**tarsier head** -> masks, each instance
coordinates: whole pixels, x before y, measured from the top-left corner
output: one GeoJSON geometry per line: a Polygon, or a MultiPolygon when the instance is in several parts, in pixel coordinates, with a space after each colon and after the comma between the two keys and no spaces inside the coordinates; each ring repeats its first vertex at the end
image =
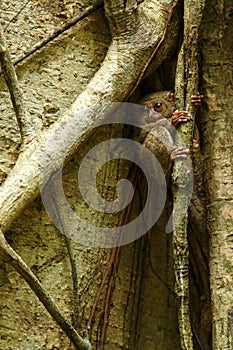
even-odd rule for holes
{"type": "Polygon", "coordinates": [[[140,104],[149,108],[164,116],[166,118],[170,118],[175,110],[176,109],[175,98],[175,94],[170,91],[162,91],[154,93],[153,93],[146,95],[143,99],[139,101],[139,105],[140,104]]]}

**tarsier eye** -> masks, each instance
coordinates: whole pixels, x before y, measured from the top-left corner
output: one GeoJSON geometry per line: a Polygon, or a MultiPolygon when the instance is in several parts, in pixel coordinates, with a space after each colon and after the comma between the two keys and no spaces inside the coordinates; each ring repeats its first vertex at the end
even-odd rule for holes
{"type": "Polygon", "coordinates": [[[162,107],[162,103],[158,102],[160,103],[156,103],[154,106],[154,110],[157,111],[161,111],[162,107]]]}

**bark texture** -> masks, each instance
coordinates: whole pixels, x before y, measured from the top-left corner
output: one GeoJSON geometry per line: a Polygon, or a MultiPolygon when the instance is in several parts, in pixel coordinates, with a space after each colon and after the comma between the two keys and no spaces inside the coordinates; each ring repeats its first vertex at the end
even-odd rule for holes
{"type": "Polygon", "coordinates": [[[213,322],[213,349],[231,349],[233,345],[232,301],[233,279],[233,269],[232,250],[233,246],[232,235],[233,220],[232,222],[233,201],[232,168],[233,164],[232,149],[233,140],[232,136],[233,128],[232,110],[233,104],[232,75],[233,49],[231,37],[232,27],[232,3],[228,1],[207,1],[208,8],[203,25],[203,40],[201,44],[203,49],[203,85],[206,102],[206,108],[203,121],[205,160],[205,181],[209,200],[208,211],[208,228],[210,235],[210,276],[213,322]]]}
{"type": "MultiPolygon", "coordinates": [[[[131,90],[155,51],[158,55],[156,61],[157,66],[169,55],[178,35],[172,29],[167,37],[163,35],[171,18],[177,26],[178,17],[172,15],[175,2],[169,1],[161,3],[156,1],[136,2],[117,2],[105,1],[105,13],[109,21],[111,32],[111,41],[106,23],[101,13],[95,14],[77,28],[73,28],[65,35],[22,64],[17,70],[19,81],[26,107],[30,111],[31,117],[39,135],[27,145],[17,158],[17,150],[20,144],[19,130],[8,99],[7,89],[2,80],[3,105],[12,117],[12,122],[9,126],[9,115],[4,114],[3,127],[9,137],[10,150],[5,145],[6,137],[3,141],[3,157],[2,180],[6,179],[1,187],[1,226],[8,240],[42,281],[44,290],[48,289],[68,319],[71,319],[72,302],[71,281],[63,269],[67,267],[66,250],[63,240],[52,227],[41,208],[41,204],[37,201],[25,208],[39,194],[39,172],[40,158],[47,140],[61,124],[67,125],[75,113],[90,106],[90,111],[80,119],[75,143],[69,154],[70,159],[78,149],[82,153],[84,149],[79,147],[86,131],[99,117],[97,111],[100,103],[124,100],[131,90]],[[29,246],[38,246],[38,253],[34,257],[30,252],[29,246]],[[54,242],[46,239],[49,233],[55,238],[54,242]],[[32,230],[29,223],[37,222],[32,230]],[[54,249],[49,248],[51,241],[54,249]],[[98,45],[94,42],[99,37],[98,45]],[[44,252],[40,254],[40,246],[44,252]],[[98,69],[103,59],[102,66],[98,69]]],[[[2,326],[2,347],[10,346],[20,348],[69,348],[73,347],[52,321],[48,324],[46,314],[33,297],[24,302],[24,292],[29,290],[26,284],[19,288],[21,279],[9,280],[9,274],[14,273],[7,263],[2,270],[2,279],[5,283],[2,292],[4,302],[10,301],[11,309],[14,316],[10,320],[6,314],[2,326]],[[25,302],[25,309],[35,310],[28,326],[25,316],[19,313],[25,302]],[[11,302],[16,293],[19,306],[15,309],[11,302]],[[5,328],[11,330],[6,335],[5,328]],[[22,330],[22,337],[17,336],[22,330]],[[14,319],[18,320],[16,328],[14,319]],[[35,322],[39,328],[34,329],[35,322]]],[[[30,18],[21,12],[11,32],[10,24],[7,36],[8,42],[12,40],[12,51],[22,54],[22,50],[27,51],[26,45],[33,45],[38,38],[36,32],[42,37],[61,22],[61,18],[69,18],[74,10],[80,7],[70,1],[69,5],[56,1],[58,12],[46,1],[39,2],[35,1],[30,7],[30,18]],[[29,40],[23,38],[19,45],[15,35],[21,25],[23,35],[26,29],[23,25],[28,18],[30,24],[27,30],[29,40]],[[48,26],[42,26],[44,20],[48,26]]],[[[73,245],[77,263],[80,267],[79,278],[79,294],[83,297],[80,320],[80,331],[82,331],[108,261],[109,252],[92,249],[88,259],[80,246],[73,245]],[[82,258],[88,260],[87,266],[82,263],[82,258]]],[[[121,347],[124,342],[126,349],[139,340],[130,338],[130,331],[135,331],[140,317],[134,320],[129,312],[129,318],[127,322],[122,318],[123,325],[116,327],[109,328],[108,344],[121,347]]],[[[102,327],[102,310],[99,305],[92,332],[92,342],[99,344],[98,332],[102,327]]],[[[54,172],[58,167],[65,139],[60,139],[54,142],[58,148],[51,158],[54,172]]],[[[129,249],[130,255],[129,260],[136,277],[138,270],[142,274],[141,268],[135,261],[137,255],[133,245],[129,249]]],[[[20,8],[20,3],[12,3],[8,10],[8,4],[4,2],[4,22],[8,24],[12,11],[20,8]]],[[[135,311],[137,307],[139,279],[128,295],[137,291],[137,296],[129,309],[135,311]]],[[[124,266],[123,271],[125,290],[130,271],[124,266]]],[[[165,343],[165,331],[156,330],[161,340],[161,348],[165,343]]],[[[148,344],[154,344],[153,327],[148,333],[148,344]]],[[[91,215],[93,220],[107,223],[106,219],[91,215]]],[[[103,181],[110,172],[112,165],[102,173],[103,181]]],[[[119,315],[122,315],[122,304],[117,296],[119,315]]],[[[4,260],[13,266],[12,260],[2,253],[4,260]]],[[[85,213],[84,205],[78,202],[77,208],[85,213]]],[[[20,274],[25,277],[26,266],[23,261],[21,265],[25,270],[20,274]]],[[[114,176],[118,177],[119,173],[115,164],[114,176]]],[[[72,187],[68,186],[67,191],[71,198],[72,187]]],[[[7,248],[2,235],[2,249],[7,248]]],[[[104,131],[113,137],[111,128],[104,131]]],[[[175,343],[176,329],[170,345],[175,343]]],[[[130,285],[136,278],[130,274],[130,285]]],[[[162,313],[164,321],[167,312],[163,309],[162,313]]],[[[72,173],[73,161],[69,168],[72,173]]],[[[103,295],[100,304],[104,305],[103,295]]],[[[175,316],[172,311],[171,320],[175,316]]],[[[67,174],[68,181],[72,181],[67,174]]]]}
{"type": "MultiPolygon", "coordinates": [[[[182,1],[159,1],[153,0],[137,1],[105,0],[105,10],[99,10],[17,66],[17,74],[25,108],[37,132],[37,136],[22,148],[20,131],[3,77],[0,77],[0,128],[0,175],[2,184],[0,188],[0,207],[1,227],[5,236],[1,235],[2,261],[0,276],[1,293],[0,349],[30,349],[73,349],[71,330],[74,338],[78,340],[87,324],[92,347],[98,349],[174,350],[180,348],[176,300],[174,290],[175,281],[172,236],[164,232],[171,213],[171,194],[168,190],[167,204],[159,220],[149,234],[117,252],[115,263],[111,265],[111,250],[86,247],[72,241],[70,247],[48,217],[38,197],[41,156],[48,140],[53,136],[55,153],[51,153],[50,169],[55,173],[61,163],[68,140],[73,137],[75,141],[67,154],[63,171],[63,187],[71,208],[96,225],[111,226],[118,218],[94,211],[83,202],[77,184],[77,170],[84,155],[99,142],[111,138],[130,135],[128,128],[116,128],[111,125],[98,130],[92,130],[95,122],[103,116],[99,114],[100,103],[107,108],[109,102],[123,101],[137,88],[131,99],[136,102],[141,95],[154,91],[174,89],[175,69],[182,30],[182,1]],[[63,330],[55,324],[54,308],[65,319],[63,330]],[[59,128],[72,125],[65,137],[56,138],[59,128]],[[53,298],[54,309],[49,300],[50,317],[45,309],[46,303],[40,295],[53,298]],[[34,291],[44,304],[40,304],[29,286],[37,275],[34,291]],[[77,122],[72,116],[88,108],[77,122]],[[76,285],[73,289],[72,276],[77,266],[76,285]],[[77,307],[75,300],[80,302],[78,320],[74,317],[77,307]],[[90,313],[94,306],[95,312],[89,324],[90,313]],[[145,79],[138,85],[143,73],[145,79]],[[95,305],[101,284],[101,292],[95,305]],[[5,238],[14,250],[7,245],[5,238]]],[[[232,5],[230,1],[208,0],[199,45],[201,65],[200,92],[206,96],[203,114],[197,121],[200,131],[200,152],[196,160],[195,181],[196,196],[192,199],[189,213],[190,283],[191,324],[195,350],[211,349],[211,337],[208,268],[209,251],[206,219],[211,240],[210,251],[210,274],[213,326],[213,350],[229,350],[233,347],[232,321],[233,317],[232,302],[232,158],[232,57],[232,5]],[[201,170],[205,167],[204,187],[201,170]]],[[[22,9],[22,1],[2,0],[1,5],[1,20],[13,60],[89,5],[92,1],[30,0],[22,9]]],[[[104,199],[113,200],[116,196],[115,188],[119,179],[128,175],[129,163],[117,160],[103,167],[98,175],[97,187],[104,199]]],[[[141,208],[145,194],[137,191],[134,216],[141,208]]],[[[192,50],[186,54],[195,55],[192,50]]],[[[45,172],[45,178],[52,173],[45,172]]]]}

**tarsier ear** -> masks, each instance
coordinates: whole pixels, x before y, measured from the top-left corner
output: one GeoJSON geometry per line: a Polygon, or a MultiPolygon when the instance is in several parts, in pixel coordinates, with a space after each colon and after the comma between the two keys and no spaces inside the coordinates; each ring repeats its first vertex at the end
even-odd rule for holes
{"type": "Polygon", "coordinates": [[[170,90],[167,94],[167,98],[172,101],[176,100],[175,99],[175,94],[171,91],[170,90]]]}

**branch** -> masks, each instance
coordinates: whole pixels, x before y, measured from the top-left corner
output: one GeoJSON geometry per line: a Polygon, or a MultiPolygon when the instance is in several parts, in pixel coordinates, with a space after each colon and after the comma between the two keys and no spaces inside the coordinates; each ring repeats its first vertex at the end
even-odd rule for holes
{"type": "Polygon", "coordinates": [[[78,289],[78,273],[75,259],[74,252],[72,246],[72,242],[70,238],[65,233],[65,241],[67,248],[71,268],[73,287],[73,319],[72,324],[75,329],[79,328],[78,327],[79,310],[80,302],[79,294],[78,289]]]}
{"type": "MultiPolygon", "coordinates": [[[[118,12],[115,7],[114,17],[109,9],[108,13],[113,38],[102,66],[88,85],[85,90],[75,101],[67,112],[54,124],[37,138],[25,146],[23,152],[21,152],[14,168],[0,189],[0,206],[1,228],[4,233],[19,215],[28,203],[39,195],[40,176],[42,170],[45,176],[44,183],[65,164],[61,161],[65,158],[65,163],[74,155],[84,138],[84,134],[89,133],[96,121],[104,117],[105,113],[112,107],[108,104],[111,102],[124,100],[134,85],[136,80],[152,53],[155,46],[161,41],[171,4],[170,0],[165,1],[159,6],[156,0],[150,0],[133,9],[127,8],[118,12]],[[40,169],[42,156],[48,142],[51,146],[50,161],[44,169],[40,169]],[[69,139],[73,139],[72,147],[69,147],[69,139]],[[119,27],[118,23],[125,24],[119,27]]],[[[74,329],[64,318],[62,314],[45,291],[39,281],[33,274],[24,262],[12,249],[6,241],[1,231],[0,236],[0,251],[3,258],[15,268],[27,282],[35,293],[73,342],[80,349],[88,349],[89,343],[80,337],[74,329]]],[[[167,47],[162,47],[160,57],[166,58],[169,51],[167,47]]]]}
{"type": "Polygon", "coordinates": [[[73,305],[72,324],[75,329],[79,328],[78,327],[78,322],[79,310],[80,302],[78,288],[78,273],[75,258],[71,240],[68,234],[65,221],[59,209],[59,199],[55,193],[56,193],[54,186],[54,184],[52,184],[53,188],[52,193],[52,201],[51,206],[52,204],[54,208],[54,212],[58,221],[59,221],[59,225],[60,229],[63,234],[65,239],[65,243],[67,248],[68,254],[71,270],[73,286],[73,305]]]}
{"type": "Polygon", "coordinates": [[[13,106],[21,134],[22,139],[23,143],[27,143],[33,139],[35,135],[35,132],[30,115],[26,111],[24,106],[21,91],[18,84],[17,78],[13,64],[10,55],[5,38],[1,24],[0,25],[0,59],[1,65],[5,80],[9,90],[13,106]]]}
{"type": "Polygon", "coordinates": [[[170,25],[174,9],[176,8],[179,1],[180,0],[176,0],[173,5],[170,11],[169,12],[167,20],[163,34],[161,39],[154,49],[151,55],[140,73],[139,77],[138,77],[136,82],[131,90],[128,95],[126,99],[127,101],[129,98],[135,91],[142,79],[145,75],[149,67],[156,55],[164,41],[165,41],[169,26],[170,25]]]}
{"type": "MultiPolygon", "coordinates": [[[[175,163],[173,174],[173,200],[174,204],[173,217],[174,230],[173,235],[173,241],[174,261],[176,280],[175,287],[178,303],[178,318],[180,334],[181,350],[193,350],[193,338],[190,319],[189,296],[189,251],[187,231],[188,223],[187,203],[189,194],[187,189],[190,184],[190,165],[184,161],[175,163]],[[178,197],[177,189],[183,189],[182,193],[178,197]]],[[[195,108],[191,103],[191,95],[196,94],[198,90],[199,72],[197,59],[199,31],[202,20],[202,15],[205,4],[205,0],[190,1],[188,0],[184,2],[184,41],[178,59],[176,83],[177,108],[181,110],[185,108],[189,111],[192,117],[192,122],[182,124],[179,129],[179,134],[191,151],[194,126],[195,108]]],[[[176,141],[177,147],[181,146],[179,140],[176,141]]]]}
{"type": "Polygon", "coordinates": [[[34,292],[38,298],[45,307],[52,317],[58,324],[78,350],[91,350],[91,346],[88,340],[81,337],[76,331],[71,324],[67,321],[62,312],[55,303],[51,297],[45,290],[41,283],[38,279],[29,268],[23,260],[12,248],[8,243],[3,234],[0,230],[0,253],[4,260],[12,266],[23,278],[34,292]]]}
{"type": "MultiPolygon", "coordinates": [[[[67,152],[65,163],[73,156],[82,142],[85,133],[93,127],[98,120],[104,117],[104,113],[110,108],[109,102],[124,100],[134,85],[138,76],[151,55],[155,46],[159,43],[163,34],[171,5],[170,0],[164,1],[160,8],[156,0],[150,0],[139,5],[138,11],[134,10],[133,14],[129,10],[118,13],[115,17],[119,21],[127,22],[127,26],[119,28],[115,26],[115,22],[111,23],[113,38],[103,64],[85,89],[59,121],[51,125],[49,129],[40,135],[40,139],[36,139],[28,145],[20,155],[15,166],[1,187],[0,194],[0,207],[1,227],[4,233],[22,211],[28,203],[37,197],[39,193],[40,173],[41,158],[47,142],[52,140],[51,158],[48,167],[50,171],[45,177],[50,176],[64,165],[61,161],[67,152]],[[72,147],[68,148],[70,138],[74,140],[72,147]],[[66,133],[61,131],[66,129],[66,133]]],[[[166,58],[170,49],[164,44],[160,50],[160,57],[166,58]]]]}

